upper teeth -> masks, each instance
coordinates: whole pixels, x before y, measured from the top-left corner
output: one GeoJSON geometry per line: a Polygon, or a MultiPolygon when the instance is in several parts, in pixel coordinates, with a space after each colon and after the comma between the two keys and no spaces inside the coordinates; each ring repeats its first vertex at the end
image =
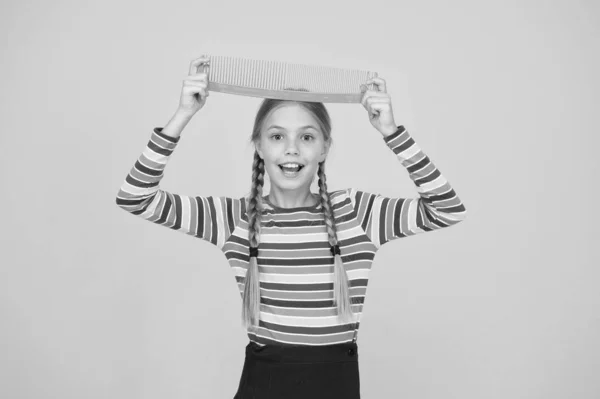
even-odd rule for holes
{"type": "Polygon", "coordinates": [[[288,164],[283,164],[280,166],[291,167],[299,167],[300,165],[301,164],[291,163],[286,163],[288,164]]]}

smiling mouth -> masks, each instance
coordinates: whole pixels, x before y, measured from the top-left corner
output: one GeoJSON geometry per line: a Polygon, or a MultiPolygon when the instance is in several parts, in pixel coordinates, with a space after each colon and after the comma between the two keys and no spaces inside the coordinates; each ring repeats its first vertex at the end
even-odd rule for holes
{"type": "Polygon", "coordinates": [[[304,168],[305,165],[300,165],[298,169],[296,170],[287,170],[282,167],[282,165],[278,165],[278,166],[282,171],[292,173],[296,173],[300,171],[304,168]]]}

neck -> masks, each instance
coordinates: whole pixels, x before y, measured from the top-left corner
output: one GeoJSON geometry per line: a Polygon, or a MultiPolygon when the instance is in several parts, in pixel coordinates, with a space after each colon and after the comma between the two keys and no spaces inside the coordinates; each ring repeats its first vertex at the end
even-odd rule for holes
{"type": "Polygon", "coordinates": [[[283,208],[312,207],[311,206],[317,205],[318,201],[317,195],[310,192],[305,193],[300,196],[290,195],[289,193],[285,194],[274,192],[274,189],[267,195],[269,202],[278,207],[283,208]]]}

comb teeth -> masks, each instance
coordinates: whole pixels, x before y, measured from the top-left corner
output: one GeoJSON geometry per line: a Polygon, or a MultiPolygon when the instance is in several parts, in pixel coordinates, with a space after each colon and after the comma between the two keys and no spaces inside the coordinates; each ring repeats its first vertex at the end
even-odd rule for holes
{"type": "MultiPolygon", "coordinates": [[[[211,55],[208,70],[208,90],[248,96],[289,100],[329,102],[359,102],[362,97],[360,86],[369,79],[377,76],[377,72],[293,63],[259,60],[225,56],[211,55]]],[[[374,90],[374,85],[370,84],[369,89],[374,90]]]]}

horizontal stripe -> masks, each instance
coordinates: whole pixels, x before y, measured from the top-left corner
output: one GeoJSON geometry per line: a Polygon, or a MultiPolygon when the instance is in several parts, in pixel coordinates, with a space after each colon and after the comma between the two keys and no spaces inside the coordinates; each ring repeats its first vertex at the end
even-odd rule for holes
{"type": "MultiPolygon", "coordinates": [[[[247,331],[249,339],[260,345],[326,345],[349,342],[357,337],[371,269],[375,255],[381,246],[396,239],[451,226],[465,219],[466,208],[441,172],[422,151],[402,125],[397,131],[383,140],[407,171],[416,188],[417,196],[413,198],[392,198],[351,188],[329,192],[335,220],[342,261],[349,279],[349,290],[354,318],[353,323],[341,323],[337,318],[333,298],[334,261],[331,251],[321,205],[290,209],[274,208],[263,196],[260,241],[258,249],[259,282],[261,295],[259,328],[256,333],[247,331]]],[[[162,128],[157,127],[117,193],[116,204],[128,212],[149,221],[212,243],[225,254],[242,299],[246,273],[249,263],[248,218],[246,214],[249,198],[187,196],[162,190],[160,184],[166,166],[179,141],[162,133],[162,128]]]]}

